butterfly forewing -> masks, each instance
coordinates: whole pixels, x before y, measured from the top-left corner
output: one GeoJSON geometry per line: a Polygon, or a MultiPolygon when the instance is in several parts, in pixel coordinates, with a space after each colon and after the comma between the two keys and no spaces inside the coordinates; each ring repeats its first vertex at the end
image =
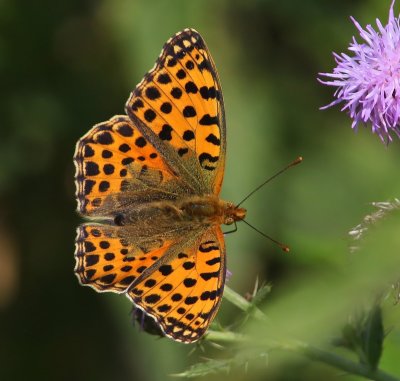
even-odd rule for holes
{"type": "Polygon", "coordinates": [[[172,178],[172,173],[168,166],[156,150],[143,136],[127,116],[116,116],[107,121],[96,125],[84,136],[80,139],[76,147],[74,158],[76,170],[75,180],[76,186],[76,195],[78,202],[78,211],[84,215],[91,216],[106,216],[117,211],[121,208],[119,200],[121,193],[134,190],[138,193],[149,190],[141,180],[150,172],[154,173],[154,181],[159,183],[159,188],[172,178]]]}
{"type": "Polygon", "coordinates": [[[195,31],[191,29],[186,29],[169,40],[164,47],[154,69],[150,71],[132,93],[126,105],[126,111],[144,135],[149,139],[162,155],[186,181],[196,188],[197,193],[202,194],[211,193],[218,194],[221,188],[225,158],[225,143],[226,139],[224,109],[221,88],[214,63],[202,37],[195,31]]]}

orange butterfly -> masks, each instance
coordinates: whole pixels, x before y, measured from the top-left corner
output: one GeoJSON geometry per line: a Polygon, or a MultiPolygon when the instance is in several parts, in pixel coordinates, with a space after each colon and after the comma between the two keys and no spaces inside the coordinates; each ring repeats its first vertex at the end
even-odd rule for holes
{"type": "Polygon", "coordinates": [[[136,306],[155,321],[166,336],[178,341],[189,343],[200,339],[214,318],[221,302],[226,272],[226,254],[221,224],[231,224],[244,218],[247,211],[219,198],[224,172],[226,144],[226,131],[223,99],[219,79],[214,63],[202,37],[194,29],[185,29],[167,41],[154,68],[145,75],[126,103],[126,115],[116,116],[105,122],[96,125],[78,141],[74,157],[76,176],[78,211],[90,221],[78,227],[76,242],[76,272],[81,284],[90,286],[100,292],[125,293],[136,306]]]}

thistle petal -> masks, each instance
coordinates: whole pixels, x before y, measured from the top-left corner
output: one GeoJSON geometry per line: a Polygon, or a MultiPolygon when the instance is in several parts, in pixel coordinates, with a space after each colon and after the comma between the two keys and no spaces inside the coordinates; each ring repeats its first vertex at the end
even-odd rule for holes
{"type": "Polygon", "coordinates": [[[324,85],[336,87],[334,95],[335,100],[321,109],[329,108],[343,102],[344,104],[341,110],[345,110],[353,120],[351,128],[356,129],[359,124],[366,126],[371,124],[371,130],[386,144],[393,140],[391,134],[400,137],[400,17],[395,17],[393,9],[395,0],[393,0],[389,10],[388,24],[384,25],[376,18],[377,31],[370,24],[363,28],[354,18],[350,17],[358,32],[363,42],[359,43],[354,36],[348,48],[351,54],[341,53],[342,54],[333,53],[334,59],[337,65],[331,73],[319,73],[318,81],[324,85]]]}

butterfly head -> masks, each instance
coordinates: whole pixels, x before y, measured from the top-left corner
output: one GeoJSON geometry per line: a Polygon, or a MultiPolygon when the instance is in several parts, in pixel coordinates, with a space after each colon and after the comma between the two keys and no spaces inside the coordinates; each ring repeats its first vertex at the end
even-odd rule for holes
{"type": "Polygon", "coordinates": [[[225,204],[224,219],[224,224],[229,225],[233,224],[234,222],[243,220],[246,216],[247,210],[244,208],[238,207],[233,204],[234,203],[228,202],[225,204]]]}

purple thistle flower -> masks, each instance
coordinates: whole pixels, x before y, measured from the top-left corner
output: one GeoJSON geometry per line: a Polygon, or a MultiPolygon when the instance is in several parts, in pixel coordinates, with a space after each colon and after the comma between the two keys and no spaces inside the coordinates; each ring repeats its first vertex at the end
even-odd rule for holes
{"type": "Polygon", "coordinates": [[[364,30],[352,16],[351,19],[365,42],[359,44],[354,37],[348,49],[352,52],[352,57],[344,53],[340,55],[333,53],[337,64],[332,73],[319,73],[333,80],[325,80],[318,79],[322,84],[337,87],[334,95],[336,99],[328,105],[321,108],[322,110],[340,103],[345,102],[342,110],[347,110],[353,120],[352,128],[356,130],[359,123],[366,125],[369,121],[372,125],[372,132],[377,134],[384,143],[392,141],[391,133],[395,133],[400,139],[400,18],[395,18],[393,10],[395,0],[393,0],[389,12],[388,24],[384,27],[379,19],[375,20],[379,31],[375,31],[371,25],[367,25],[364,30]]]}

